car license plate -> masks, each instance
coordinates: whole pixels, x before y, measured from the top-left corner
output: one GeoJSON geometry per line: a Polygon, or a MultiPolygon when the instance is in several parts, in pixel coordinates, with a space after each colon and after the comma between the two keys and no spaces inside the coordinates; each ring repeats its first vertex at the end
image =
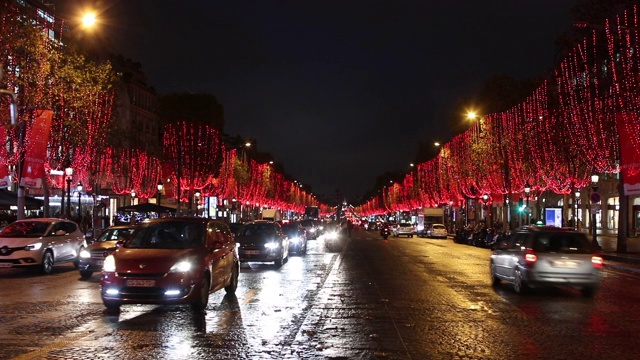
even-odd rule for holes
{"type": "Polygon", "coordinates": [[[154,287],[155,285],[155,280],[140,280],[134,279],[136,280],[127,280],[127,286],[132,287],[154,287]]]}
{"type": "Polygon", "coordinates": [[[574,261],[554,261],[550,264],[554,267],[557,268],[561,268],[574,269],[578,267],[578,263],[574,261]]]}
{"type": "Polygon", "coordinates": [[[255,255],[260,254],[260,251],[256,250],[247,250],[243,251],[244,254],[251,255],[255,255]]]}

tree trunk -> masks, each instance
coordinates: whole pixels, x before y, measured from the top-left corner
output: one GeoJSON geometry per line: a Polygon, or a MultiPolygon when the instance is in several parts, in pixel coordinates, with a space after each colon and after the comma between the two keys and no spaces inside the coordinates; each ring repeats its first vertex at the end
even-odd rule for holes
{"type": "Polygon", "coordinates": [[[620,176],[618,185],[619,201],[618,223],[617,244],[616,248],[616,252],[621,253],[627,253],[627,230],[628,226],[629,202],[629,196],[624,194],[624,187],[623,172],[620,172],[620,176]]]}

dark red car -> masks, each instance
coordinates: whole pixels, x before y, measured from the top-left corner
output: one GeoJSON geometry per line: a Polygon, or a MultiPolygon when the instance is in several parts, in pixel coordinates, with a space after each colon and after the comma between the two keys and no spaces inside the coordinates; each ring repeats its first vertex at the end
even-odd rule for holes
{"type": "Polygon", "coordinates": [[[186,217],[155,219],[142,223],[127,241],[121,243],[117,250],[106,258],[103,266],[100,286],[103,303],[109,310],[118,310],[122,304],[190,304],[194,310],[201,311],[206,308],[210,293],[223,289],[228,293],[234,293],[237,287],[240,267],[234,238],[226,224],[211,219],[186,217]]]}

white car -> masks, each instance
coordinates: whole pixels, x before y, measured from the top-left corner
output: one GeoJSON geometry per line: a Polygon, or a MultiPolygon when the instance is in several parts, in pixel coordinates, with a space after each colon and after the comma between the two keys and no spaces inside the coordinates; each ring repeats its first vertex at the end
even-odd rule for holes
{"type": "Polygon", "coordinates": [[[433,224],[427,231],[427,237],[430,238],[447,238],[448,235],[447,230],[444,224],[433,224]]]}
{"type": "Polygon", "coordinates": [[[395,237],[399,237],[401,235],[405,235],[408,237],[412,237],[415,233],[415,228],[414,224],[410,223],[401,222],[394,226],[392,230],[393,234],[395,237]]]}
{"type": "Polygon", "coordinates": [[[79,254],[86,245],[85,237],[75,222],[56,218],[33,218],[15,221],[0,231],[0,268],[18,267],[39,269],[42,274],[50,274],[55,263],[69,262],[73,261],[77,267],[79,254]]]}

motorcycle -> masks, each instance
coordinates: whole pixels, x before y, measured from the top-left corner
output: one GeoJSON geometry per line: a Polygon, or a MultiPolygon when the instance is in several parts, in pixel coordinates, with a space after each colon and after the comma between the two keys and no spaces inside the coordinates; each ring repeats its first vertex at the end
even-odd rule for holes
{"type": "Polygon", "coordinates": [[[391,230],[389,225],[383,225],[381,228],[380,233],[383,238],[383,239],[387,240],[391,233],[391,230]]]}

